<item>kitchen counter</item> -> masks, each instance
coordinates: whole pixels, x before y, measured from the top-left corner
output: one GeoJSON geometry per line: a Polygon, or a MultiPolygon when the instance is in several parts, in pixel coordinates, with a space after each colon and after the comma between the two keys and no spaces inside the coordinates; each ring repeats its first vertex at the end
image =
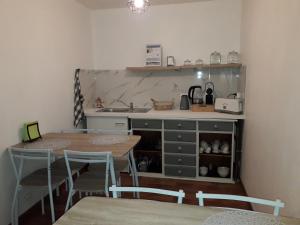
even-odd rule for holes
{"type": "Polygon", "coordinates": [[[240,115],[229,114],[216,112],[194,112],[187,110],[182,110],[176,109],[172,110],[160,111],[153,110],[153,109],[146,113],[132,113],[104,112],[95,112],[99,109],[91,108],[87,108],[89,109],[85,109],[85,115],[88,117],[127,117],[133,119],[143,118],[150,119],[195,119],[199,120],[203,119],[218,120],[243,120],[246,118],[244,114],[240,115]]]}

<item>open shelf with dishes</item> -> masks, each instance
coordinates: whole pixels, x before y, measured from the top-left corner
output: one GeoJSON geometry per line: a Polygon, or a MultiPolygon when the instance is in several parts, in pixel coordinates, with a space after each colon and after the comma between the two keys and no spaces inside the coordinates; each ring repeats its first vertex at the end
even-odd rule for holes
{"type": "Polygon", "coordinates": [[[217,178],[229,179],[233,180],[233,168],[234,154],[233,156],[234,148],[234,137],[233,126],[231,131],[220,131],[220,133],[217,131],[212,132],[208,131],[200,131],[198,135],[199,135],[199,156],[198,160],[199,170],[199,177],[204,178],[217,178]]]}
{"type": "Polygon", "coordinates": [[[161,136],[161,132],[159,131],[134,130],[132,134],[141,136],[141,141],[135,146],[133,151],[136,161],[136,165],[138,172],[159,173],[163,172],[162,171],[162,151],[161,136]]]}

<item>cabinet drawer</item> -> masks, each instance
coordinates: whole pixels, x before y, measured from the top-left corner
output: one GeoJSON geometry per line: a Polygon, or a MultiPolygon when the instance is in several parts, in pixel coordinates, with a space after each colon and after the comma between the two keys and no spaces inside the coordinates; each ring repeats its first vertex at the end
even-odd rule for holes
{"type": "Polygon", "coordinates": [[[171,141],[188,142],[196,142],[196,133],[192,132],[179,132],[173,131],[175,132],[168,131],[164,133],[166,142],[167,141],[171,141]]]}
{"type": "Polygon", "coordinates": [[[155,120],[139,119],[136,119],[132,120],[132,126],[133,128],[137,128],[154,129],[161,129],[162,127],[162,121],[160,120],[155,120]]]}
{"type": "Polygon", "coordinates": [[[215,121],[217,122],[211,121],[199,121],[199,130],[208,131],[233,131],[233,127],[234,123],[232,122],[221,122],[215,121]]]}
{"type": "Polygon", "coordinates": [[[192,167],[176,166],[165,166],[165,175],[168,176],[188,177],[196,177],[196,167],[192,167]]]}
{"type": "Polygon", "coordinates": [[[167,153],[171,153],[188,154],[196,154],[196,146],[195,144],[179,143],[166,143],[165,146],[164,151],[167,153]]]}
{"type": "Polygon", "coordinates": [[[165,164],[174,165],[194,166],[196,166],[196,156],[186,155],[171,155],[165,154],[165,164]]]}
{"type": "Polygon", "coordinates": [[[196,130],[196,121],[189,121],[173,120],[166,120],[164,123],[164,125],[165,129],[172,130],[196,130]]]}

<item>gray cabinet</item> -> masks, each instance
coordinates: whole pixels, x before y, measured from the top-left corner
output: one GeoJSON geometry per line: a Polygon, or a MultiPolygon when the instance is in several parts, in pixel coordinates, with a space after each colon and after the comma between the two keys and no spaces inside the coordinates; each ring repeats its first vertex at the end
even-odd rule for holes
{"type": "Polygon", "coordinates": [[[197,138],[196,133],[197,125],[197,121],[171,120],[165,120],[164,123],[164,167],[165,175],[167,176],[184,177],[195,178],[197,174],[197,161],[196,154],[197,144],[196,146],[197,138]]]}
{"type": "Polygon", "coordinates": [[[176,120],[166,120],[164,123],[164,128],[167,130],[196,130],[196,121],[192,121],[176,120]]]}
{"type": "Polygon", "coordinates": [[[133,119],[132,122],[132,128],[151,129],[161,129],[162,127],[162,120],[156,120],[140,119],[133,119]]]}
{"type": "Polygon", "coordinates": [[[196,154],[196,143],[165,143],[164,146],[164,152],[167,153],[187,154],[196,154]]]}
{"type": "Polygon", "coordinates": [[[196,134],[195,132],[191,132],[173,131],[165,131],[165,141],[169,141],[184,142],[196,142],[196,134]]]}
{"type": "Polygon", "coordinates": [[[134,134],[142,135],[142,144],[135,148],[136,156],[138,156],[138,160],[142,160],[146,159],[140,155],[148,151],[150,162],[152,163],[156,160],[160,160],[156,164],[161,166],[156,172],[154,168],[145,172],[155,173],[159,172],[164,176],[169,177],[173,177],[194,179],[206,181],[233,182],[233,178],[235,142],[235,121],[226,120],[222,121],[206,120],[170,120],[166,119],[162,120],[154,119],[132,119],[131,124],[134,134]],[[219,140],[221,143],[228,142],[232,153],[228,154],[205,153],[199,151],[201,141],[205,141],[210,144],[216,140],[219,140]],[[222,178],[217,174],[217,168],[221,166],[225,166],[230,168],[230,173],[226,178],[222,178]],[[200,176],[199,171],[201,166],[206,166],[210,168],[209,173],[205,176],[200,176]],[[156,139],[151,141],[152,138],[156,139]]]}

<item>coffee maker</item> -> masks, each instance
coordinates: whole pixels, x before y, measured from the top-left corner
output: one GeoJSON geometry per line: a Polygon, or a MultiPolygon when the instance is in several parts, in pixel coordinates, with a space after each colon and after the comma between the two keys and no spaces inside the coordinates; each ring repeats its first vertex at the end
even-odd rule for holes
{"type": "Polygon", "coordinates": [[[208,105],[213,105],[214,103],[214,86],[213,82],[209,82],[205,83],[205,104],[208,105]]]}

